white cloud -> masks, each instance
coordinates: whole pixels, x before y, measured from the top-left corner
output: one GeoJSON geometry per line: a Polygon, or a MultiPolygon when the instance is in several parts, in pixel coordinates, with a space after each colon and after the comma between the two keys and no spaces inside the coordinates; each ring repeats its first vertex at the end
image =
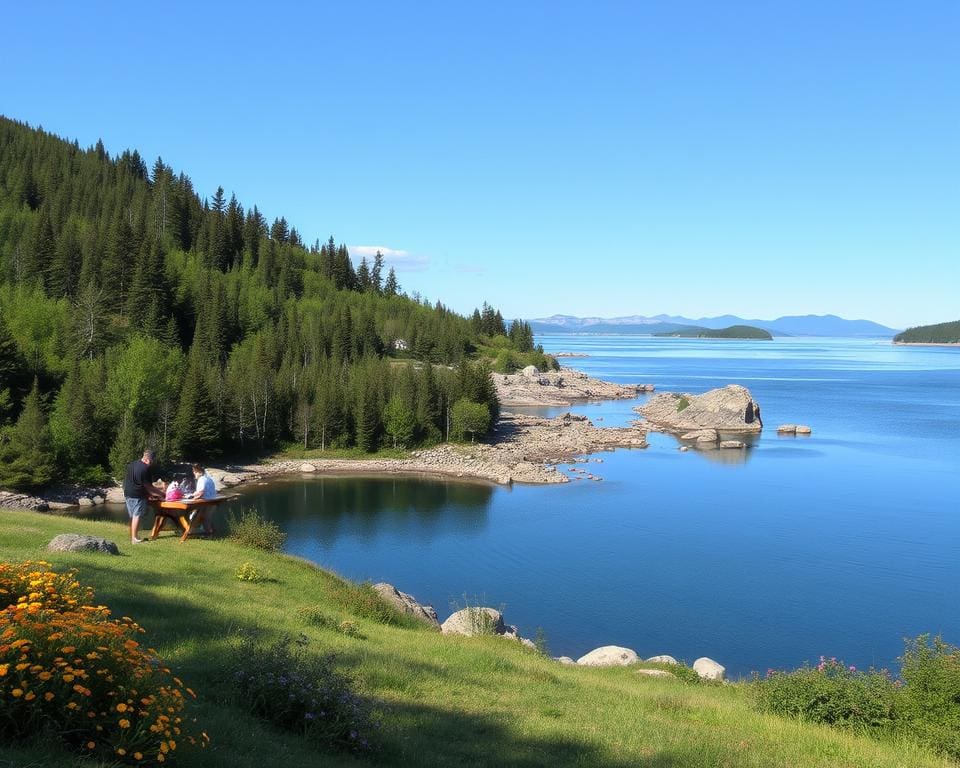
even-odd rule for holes
{"type": "Polygon", "coordinates": [[[348,250],[355,261],[359,261],[362,257],[366,257],[371,262],[379,250],[382,255],[387,266],[393,266],[397,272],[415,272],[427,270],[431,262],[428,256],[412,254],[405,250],[390,248],[385,246],[349,245],[348,250]]]}

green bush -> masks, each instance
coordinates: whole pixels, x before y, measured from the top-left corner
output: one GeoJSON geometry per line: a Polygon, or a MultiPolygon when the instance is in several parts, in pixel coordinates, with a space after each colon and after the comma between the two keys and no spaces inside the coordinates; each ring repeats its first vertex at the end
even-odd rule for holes
{"type": "Polygon", "coordinates": [[[253,583],[258,583],[266,580],[266,575],[262,572],[251,562],[245,562],[239,566],[235,574],[236,579],[253,583]]]}
{"type": "Polygon", "coordinates": [[[808,665],[791,672],[768,671],[767,676],[754,682],[758,703],[761,709],[810,721],[860,730],[875,731],[887,729],[893,722],[895,687],[888,673],[871,670],[862,672],[835,659],[821,657],[818,665],[812,667],[808,665]]]}
{"type": "Polygon", "coordinates": [[[900,660],[903,685],[898,685],[895,710],[897,730],[955,758],[960,758],[960,648],[946,644],[939,635],[931,640],[930,635],[921,635],[917,639],[907,639],[904,653],[900,660]]]}
{"type": "Polygon", "coordinates": [[[239,515],[233,514],[229,517],[228,522],[231,538],[244,546],[267,551],[280,551],[286,539],[286,535],[275,522],[268,520],[252,509],[242,510],[239,515]]]}
{"type": "Polygon", "coordinates": [[[685,397],[681,396],[677,402],[677,413],[681,412],[687,408],[690,404],[689,400],[685,397]]]}
{"type": "Polygon", "coordinates": [[[296,640],[286,637],[265,648],[258,645],[251,636],[242,639],[233,676],[234,700],[254,715],[281,729],[299,734],[321,748],[334,748],[362,754],[373,751],[372,736],[376,726],[370,706],[355,692],[353,679],[334,669],[335,658],[331,655],[318,656],[308,652],[308,639],[302,636],[296,640]]]}
{"type": "Polygon", "coordinates": [[[761,709],[810,721],[879,734],[895,734],[922,744],[956,759],[960,757],[960,649],[928,635],[905,641],[905,651],[901,659],[901,679],[893,680],[886,670],[861,672],[834,659],[821,657],[818,666],[806,666],[791,672],[768,671],[765,678],[755,677],[752,685],[757,704],[761,709]]]}

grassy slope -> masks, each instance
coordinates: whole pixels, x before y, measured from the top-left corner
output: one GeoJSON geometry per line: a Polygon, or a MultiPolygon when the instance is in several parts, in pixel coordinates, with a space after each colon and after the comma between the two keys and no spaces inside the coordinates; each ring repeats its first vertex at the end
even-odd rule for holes
{"type": "MultiPolygon", "coordinates": [[[[212,736],[214,749],[190,756],[183,764],[240,768],[268,765],[323,766],[369,764],[449,766],[831,766],[950,766],[909,745],[877,742],[841,732],[755,713],[742,686],[702,686],[637,676],[630,668],[594,669],[566,667],[500,638],[449,638],[424,629],[390,627],[358,618],[365,639],[350,638],[331,631],[303,627],[294,614],[301,605],[321,605],[332,614],[352,619],[342,599],[346,587],[338,578],[299,560],[242,549],[229,542],[192,541],[180,546],[168,532],[162,540],[133,547],[126,545],[123,527],[115,523],[72,520],[26,512],[1,512],[0,517],[0,558],[10,561],[44,557],[62,569],[73,565],[117,615],[130,615],[148,630],[147,638],[200,696],[199,718],[212,736]],[[230,654],[230,634],[255,625],[272,638],[284,632],[306,632],[317,649],[337,649],[343,666],[355,670],[366,693],[384,702],[383,750],[373,762],[312,753],[294,737],[273,732],[220,698],[218,683],[230,654]],[[44,554],[43,544],[60,532],[88,532],[120,542],[123,556],[44,554]],[[238,564],[251,560],[273,577],[269,583],[240,583],[233,577],[238,564]]],[[[0,766],[73,765],[73,759],[50,747],[1,745],[0,766]]]]}

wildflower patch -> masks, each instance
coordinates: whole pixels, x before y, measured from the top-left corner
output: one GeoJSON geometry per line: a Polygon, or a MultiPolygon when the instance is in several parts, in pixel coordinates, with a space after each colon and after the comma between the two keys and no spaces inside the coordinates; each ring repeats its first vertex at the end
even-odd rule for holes
{"type": "Polygon", "coordinates": [[[0,642],[0,740],[29,739],[55,732],[67,747],[110,763],[152,765],[171,762],[183,747],[206,746],[208,738],[185,713],[189,702],[197,696],[165,667],[154,649],[142,646],[143,629],[127,616],[116,620],[105,606],[93,604],[93,591],[79,583],[73,571],[61,575],[49,570],[49,564],[42,561],[0,565],[0,642]]]}

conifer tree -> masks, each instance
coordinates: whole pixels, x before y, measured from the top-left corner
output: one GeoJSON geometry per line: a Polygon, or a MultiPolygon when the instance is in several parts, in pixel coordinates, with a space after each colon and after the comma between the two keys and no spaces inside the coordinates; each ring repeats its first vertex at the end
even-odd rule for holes
{"type": "Polygon", "coordinates": [[[55,471],[55,461],[51,434],[47,419],[43,412],[37,380],[25,400],[23,409],[15,425],[4,429],[0,437],[0,487],[29,490],[41,487],[53,479],[55,471]]]}
{"type": "Polygon", "coordinates": [[[174,442],[175,451],[178,457],[185,460],[198,460],[218,454],[219,432],[214,402],[209,392],[203,363],[200,355],[192,353],[181,389],[177,414],[173,424],[174,442]]]}
{"type": "Polygon", "coordinates": [[[111,475],[118,481],[124,477],[126,466],[141,455],[146,445],[146,436],[143,430],[137,425],[132,413],[127,412],[122,419],[120,428],[109,452],[109,460],[111,475]]]}
{"type": "Polygon", "coordinates": [[[396,296],[400,291],[400,287],[397,280],[394,268],[391,266],[386,280],[384,285],[383,292],[386,296],[396,296]]]}
{"type": "Polygon", "coordinates": [[[382,275],[384,263],[384,258],[381,252],[378,250],[375,255],[373,265],[371,269],[371,284],[372,290],[379,294],[383,294],[383,277],[382,275]]]}

